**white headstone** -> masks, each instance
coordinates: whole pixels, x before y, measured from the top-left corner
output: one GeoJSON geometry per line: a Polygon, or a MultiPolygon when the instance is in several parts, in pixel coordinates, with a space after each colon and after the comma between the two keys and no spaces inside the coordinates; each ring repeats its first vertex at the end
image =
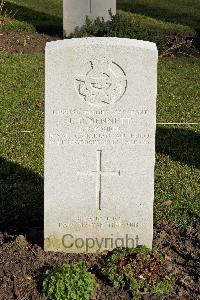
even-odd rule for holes
{"type": "Polygon", "coordinates": [[[155,44],[148,42],[134,40],[113,38],[84,38],[52,42],[47,44],[46,51],[46,77],[45,164],[45,250],[73,252],[96,252],[121,246],[134,247],[139,244],[151,247],[153,234],[153,212],[156,114],[157,68],[157,49],[155,44]]]}
{"type": "Polygon", "coordinates": [[[116,0],[63,0],[63,24],[64,36],[67,36],[72,33],[77,29],[81,29],[85,23],[86,17],[87,15],[90,19],[94,19],[98,17],[103,17],[105,21],[111,20],[110,19],[109,10],[111,9],[113,16],[116,12],[116,0]]]}

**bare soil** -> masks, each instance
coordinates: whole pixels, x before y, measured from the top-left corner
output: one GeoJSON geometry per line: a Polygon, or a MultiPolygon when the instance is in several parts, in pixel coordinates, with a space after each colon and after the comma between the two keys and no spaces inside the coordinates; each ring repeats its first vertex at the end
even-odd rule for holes
{"type": "Polygon", "coordinates": [[[168,56],[172,57],[181,56],[189,57],[198,58],[200,57],[200,36],[198,35],[191,37],[180,35],[168,35],[166,37],[168,44],[168,49],[161,54],[160,57],[168,56]]]}
{"type": "MultiPolygon", "coordinates": [[[[0,29],[0,51],[11,53],[33,53],[44,52],[45,46],[47,42],[54,41],[62,38],[62,36],[54,36],[40,33],[36,32],[29,32],[21,30],[1,31],[0,29]]],[[[181,55],[186,56],[200,58],[200,39],[199,35],[194,38],[182,36],[178,36],[171,35],[165,37],[168,41],[169,48],[159,56],[169,56],[176,57],[177,55],[181,55]]]]}
{"type": "Polygon", "coordinates": [[[47,42],[54,41],[61,38],[62,37],[55,36],[53,37],[49,35],[37,33],[38,32],[30,32],[19,30],[12,30],[10,31],[0,31],[0,51],[8,52],[9,53],[33,53],[44,52],[45,46],[47,42]]]}
{"type": "MultiPolygon", "coordinates": [[[[69,262],[73,263],[81,260],[85,261],[88,268],[95,276],[100,286],[91,300],[126,300],[131,299],[126,291],[117,291],[99,275],[99,269],[104,265],[105,259],[105,254],[93,255],[55,253],[44,252],[39,242],[42,236],[42,230],[35,228],[27,228],[23,233],[26,237],[12,233],[1,232],[0,237],[0,262],[2,266],[0,269],[0,300],[44,300],[45,298],[42,294],[40,286],[45,270],[49,268],[69,262]]],[[[147,295],[142,299],[200,299],[200,226],[196,226],[186,229],[180,228],[172,224],[165,222],[157,222],[154,226],[154,248],[156,248],[165,256],[172,268],[172,272],[176,277],[174,288],[171,295],[164,297],[151,297],[147,295]]]]}

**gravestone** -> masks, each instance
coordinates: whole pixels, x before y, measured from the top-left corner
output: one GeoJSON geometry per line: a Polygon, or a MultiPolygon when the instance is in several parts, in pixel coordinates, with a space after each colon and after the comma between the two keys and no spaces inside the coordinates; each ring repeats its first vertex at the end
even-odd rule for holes
{"type": "Polygon", "coordinates": [[[80,30],[83,26],[85,23],[86,17],[87,15],[90,19],[94,19],[98,17],[103,17],[105,21],[111,20],[110,19],[109,11],[111,8],[112,14],[116,14],[116,0],[63,0],[63,26],[64,36],[68,36],[76,30],[80,30]]]}
{"type": "Polygon", "coordinates": [[[46,43],[46,93],[45,124],[45,250],[72,252],[97,252],[122,246],[127,247],[135,247],[139,245],[152,246],[153,224],[154,176],[155,150],[156,108],[157,73],[157,49],[154,43],[135,40],[112,38],[83,38],[46,43]]]}

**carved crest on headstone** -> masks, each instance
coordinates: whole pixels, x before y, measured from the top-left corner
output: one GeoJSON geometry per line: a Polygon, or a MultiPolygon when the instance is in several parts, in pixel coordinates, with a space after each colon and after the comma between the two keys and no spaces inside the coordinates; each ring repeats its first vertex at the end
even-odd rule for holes
{"type": "MultiPolygon", "coordinates": [[[[86,74],[78,74],[75,79],[75,83],[76,89],[79,95],[82,99],[84,101],[88,104],[94,106],[101,107],[114,104],[121,99],[125,92],[127,87],[127,82],[126,75],[124,71],[117,63],[104,59],[98,60],[96,59],[89,62],[87,66],[86,74]]],[[[85,66],[82,68],[85,69],[85,66]]]]}

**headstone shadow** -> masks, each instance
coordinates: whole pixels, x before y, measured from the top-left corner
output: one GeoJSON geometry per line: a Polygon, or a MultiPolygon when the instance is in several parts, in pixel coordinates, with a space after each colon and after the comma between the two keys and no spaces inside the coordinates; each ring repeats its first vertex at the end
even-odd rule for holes
{"type": "Polygon", "coordinates": [[[199,134],[191,129],[185,129],[184,127],[178,128],[163,127],[159,126],[156,133],[156,152],[165,155],[169,155],[172,160],[181,162],[191,167],[200,168],[200,130],[199,134]]]}
{"type": "Polygon", "coordinates": [[[43,178],[32,171],[17,164],[0,157],[0,230],[8,233],[9,234],[22,234],[29,238],[32,242],[42,240],[41,234],[43,230],[43,217],[44,213],[43,202],[43,178]],[[38,240],[38,233],[40,237],[38,240]]]}

